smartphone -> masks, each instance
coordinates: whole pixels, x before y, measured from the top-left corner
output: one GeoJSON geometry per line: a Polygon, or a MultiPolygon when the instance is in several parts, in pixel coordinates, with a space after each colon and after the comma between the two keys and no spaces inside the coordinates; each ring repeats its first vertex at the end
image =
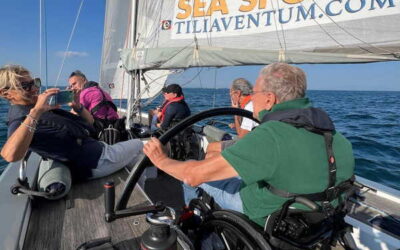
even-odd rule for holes
{"type": "Polygon", "coordinates": [[[48,104],[52,106],[66,104],[73,101],[74,99],[74,92],[70,90],[63,90],[54,95],[50,96],[48,100],[48,104]]]}

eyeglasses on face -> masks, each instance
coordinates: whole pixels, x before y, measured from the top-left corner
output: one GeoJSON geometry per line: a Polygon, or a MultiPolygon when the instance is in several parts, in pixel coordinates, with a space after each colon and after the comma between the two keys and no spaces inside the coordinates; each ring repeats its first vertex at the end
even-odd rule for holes
{"type": "Polygon", "coordinates": [[[40,78],[35,78],[31,80],[32,81],[22,82],[20,84],[22,89],[24,89],[26,91],[30,91],[34,85],[36,88],[40,88],[41,86],[41,82],[40,78]]]}
{"type": "MultiPolygon", "coordinates": [[[[35,78],[31,80],[32,81],[22,82],[20,84],[21,88],[26,91],[30,91],[34,85],[36,88],[40,88],[41,86],[41,82],[40,78],[35,78]]],[[[1,90],[8,90],[11,88],[9,87],[5,87],[1,90]]]]}
{"type": "Polygon", "coordinates": [[[249,94],[254,95],[258,93],[265,93],[269,91],[261,90],[259,91],[251,91],[251,93],[249,94]]]}

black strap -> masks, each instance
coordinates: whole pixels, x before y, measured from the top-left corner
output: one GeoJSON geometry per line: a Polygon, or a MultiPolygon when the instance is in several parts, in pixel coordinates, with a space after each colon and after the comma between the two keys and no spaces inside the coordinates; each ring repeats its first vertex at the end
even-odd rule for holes
{"type": "Polygon", "coordinates": [[[293,198],[299,196],[305,197],[313,201],[331,201],[337,198],[341,194],[347,191],[351,188],[354,181],[354,176],[336,186],[335,187],[336,179],[336,171],[337,173],[336,162],[333,153],[333,149],[332,145],[333,141],[333,137],[332,132],[324,132],[323,134],[325,141],[326,149],[328,160],[329,169],[328,180],[328,187],[324,191],[316,193],[305,194],[291,193],[274,187],[268,183],[266,184],[266,188],[272,193],[279,196],[286,198],[293,198]]]}
{"type": "Polygon", "coordinates": [[[337,173],[336,162],[333,153],[333,145],[332,147],[333,140],[333,136],[331,132],[326,132],[323,134],[325,141],[326,149],[328,160],[329,167],[328,186],[326,190],[325,189],[325,193],[327,193],[327,198],[329,201],[333,200],[332,198],[335,194],[330,190],[334,189],[336,180],[336,171],[337,173]]]}
{"type": "Polygon", "coordinates": [[[346,192],[350,191],[350,190],[353,186],[354,180],[355,182],[355,178],[353,175],[351,178],[342,182],[336,186],[330,189],[326,189],[325,191],[317,193],[303,194],[295,193],[291,193],[281,189],[276,188],[267,183],[266,188],[272,193],[278,196],[285,198],[292,198],[300,196],[304,197],[313,201],[319,202],[322,201],[331,201],[335,199],[340,195],[346,192]]]}
{"type": "Polygon", "coordinates": [[[333,136],[334,126],[328,115],[322,110],[315,108],[309,108],[305,109],[298,109],[278,111],[270,113],[264,116],[262,120],[262,123],[274,120],[286,123],[298,128],[303,128],[313,133],[319,134],[323,136],[325,141],[328,163],[328,187],[322,192],[306,194],[302,194],[292,193],[273,187],[269,183],[265,183],[268,190],[275,195],[287,198],[293,198],[299,196],[305,197],[313,201],[331,201],[337,198],[341,194],[351,189],[354,180],[354,176],[335,187],[337,170],[335,158],[333,152],[333,136]]]}
{"type": "MultiPolygon", "coordinates": [[[[115,111],[117,112],[117,108],[113,102],[106,99],[106,98],[105,94],[104,94],[102,89],[97,86],[95,86],[100,92],[101,93],[103,98],[101,102],[100,102],[94,107],[90,110],[91,114],[93,115],[101,108],[105,106],[110,107],[115,111]]],[[[106,119],[108,118],[106,114],[106,119]]]]}

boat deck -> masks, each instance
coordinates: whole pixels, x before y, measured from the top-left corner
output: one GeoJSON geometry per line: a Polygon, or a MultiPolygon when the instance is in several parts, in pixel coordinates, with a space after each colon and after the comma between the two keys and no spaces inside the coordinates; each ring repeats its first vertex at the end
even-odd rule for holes
{"type": "Polygon", "coordinates": [[[385,242],[395,248],[388,248],[391,249],[397,249],[400,245],[400,219],[399,198],[400,192],[396,190],[392,190],[388,193],[382,192],[389,188],[381,186],[376,190],[368,186],[361,188],[358,192],[359,194],[357,198],[351,198],[351,204],[349,213],[347,217],[350,220],[346,221],[351,224],[356,228],[363,228],[364,230],[355,233],[360,234],[355,238],[364,239],[369,241],[368,245],[373,249],[382,249],[381,242],[385,242]]]}
{"type": "MultiPolygon", "coordinates": [[[[83,183],[74,184],[67,197],[58,201],[36,200],[33,207],[25,242],[23,249],[30,249],[28,250],[61,249],[66,250],[75,249],[83,243],[91,240],[110,236],[112,242],[117,249],[138,249],[141,235],[148,227],[144,215],[119,219],[110,223],[105,222],[104,217],[104,205],[103,184],[107,181],[114,181],[116,189],[116,198],[118,198],[127,175],[126,171],[119,171],[118,173],[104,178],[83,183]]],[[[140,188],[136,187],[127,206],[144,206],[150,204],[143,192],[140,188]]]]}
{"type": "MultiPolygon", "coordinates": [[[[103,184],[108,181],[114,181],[117,201],[121,193],[127,176],[127,171],[120,171],[113,175],[96,180],[74,184],[68,195],[63,199],[56,201],[52,201],[36,198],[32,204],[32,210],[24,242],[23,249],[51,250],[56,249],[66,250],[75,249],[83,243],[100,238],[110,237],[115,249],[139,249],[140,237],[149,228],[144,215],[125,218],[108,223],[104,219],[104,205],[103,184]]],[[[398,208],[400,192],[395,190],[390,190],[367,182],[367,186],[360,189],[358,197],[353,199],[350,212],[346,218],[348,222],[354,226],[354,235],[358,246],[366,245],[374,249],[380,249],[382,242],[388,243],[389,249],[397,249],[400,245],[400,212],[398,208]]],[[[150,205],[149,197],[154,201],[163,201],[165,205],[178,209],[182,207],[181,187],[179,182],[165,174],[161,174],[156,178],[149,178],[144,186],[145,193],[137,184],[128,203],[128,207],[143,206],[150,205]]],[[[14,200],[22,197],[12,196],[8,191],[8,196],[14,200]]],[[[19,205],[12,212],[6,219],[18,211],[19,205]]],[[[15,225],[7,222],[13,233],[15,225]]],[[[343,249],[339,244],[333,249],[343,249]]],[[[5,244],[9,246],[6,239],[5,244]]]]}

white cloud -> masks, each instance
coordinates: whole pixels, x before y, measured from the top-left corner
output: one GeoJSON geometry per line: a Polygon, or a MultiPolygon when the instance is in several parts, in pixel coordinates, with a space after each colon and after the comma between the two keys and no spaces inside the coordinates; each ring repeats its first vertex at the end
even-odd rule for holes
{"type": "Polygon", "coordinates": [[[65,51],[67,52],[62,51],[59,51],[55,54],[60,57],[64,57],[64,55],[69,58],[72,57],[85,57],[89,55],[87,52],[70,51],[65,51]]]}

